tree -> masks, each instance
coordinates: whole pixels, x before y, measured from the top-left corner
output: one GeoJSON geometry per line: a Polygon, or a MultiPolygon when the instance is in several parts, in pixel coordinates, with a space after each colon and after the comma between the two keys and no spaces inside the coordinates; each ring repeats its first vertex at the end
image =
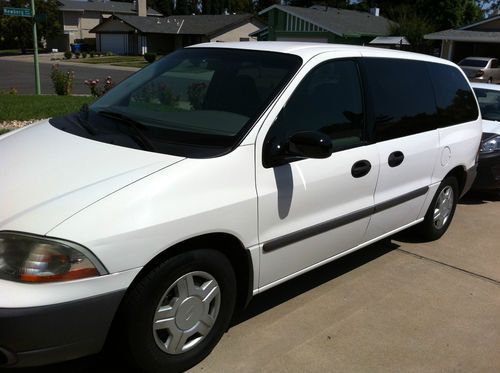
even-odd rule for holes
{"type": "Polygon", "coordinates": [[[172,15],[173,13],[173,1],[171,0],[150,0],[152,1],[148,2],[148,6],[149,6],[166,16],[172,15]]]}
{"type": "Polygon", "coordinates": [[[426,53],[431,52],[432,48],[432,42],[424,39],[424,35],[435,31],[435,28],[431,21],[416,14],[413,8],[406,4],[391,9],[389,18],[394,21],[390,29],[391,35],[401,36],[405,36],[411,45],[411,50],[426,53]]]}
{"type": "MultiPolygon", "coordinates": [[[[31,18],[23,17],[0,16],[0,33],[2,40],[2,47],[16,47],[21,49],[24,54],[28,48],[33,48],[32,22],[34,21],[31,18]]],[[[38,38],[38,42],[44,39],[46,40],[62,33],[62,27],[59,21],[59,14],[57,0],[35,0],[36,14],[47,14],[47,22],[37,24],[38,38]]],[[[29,8],[31,3],[24,0],[9,0],[11,1],[0,0],[0,7],[8,7],[29,8]]]]}
{"type": "Polygon", "coordinates": [[[500,10],[500,3],[496,0],[476,0],[476,2],[481,9],[483,10],[484,14],[488,16],[492,16],[496,11],[500,10]]]}
{"type": "Polygon", "coordinates": [[[482,18],[483,14],[481,9],[474,0],[442,0],[438,2],[434,0],[416,0],[417,9],[417,13],[430,19],[435,26],[440,30],[458,27],[474,22],[482,18]]]}

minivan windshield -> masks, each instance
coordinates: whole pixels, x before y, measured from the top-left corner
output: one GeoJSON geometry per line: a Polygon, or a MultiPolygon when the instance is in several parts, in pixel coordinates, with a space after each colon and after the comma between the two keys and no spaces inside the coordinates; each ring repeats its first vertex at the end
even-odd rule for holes
{"type": "Polygon", "coordinates": [[[483,68],[487,66],[488,60],[467,59],[465,59],[460,62],[459,63],[460,66],[468,67],[472,67],[483,68]]]}
{"type": "MultiPolygon", "coordinates": [[[[173,53],[133,75],[111,90],[79,115],[80,129],[87,128],[86,137],[107,142],[112,138],[114,144],[163,153],[191,157],[204,157],[222,155],[236,146],[265,108],[296,72],[302,63],[300,57],[287,54],[261,51],[218,48],[188,48],[173,53]]],[[[52,124],[67,131],[69,126],[58,126],[55,119],[52,124]]]]}

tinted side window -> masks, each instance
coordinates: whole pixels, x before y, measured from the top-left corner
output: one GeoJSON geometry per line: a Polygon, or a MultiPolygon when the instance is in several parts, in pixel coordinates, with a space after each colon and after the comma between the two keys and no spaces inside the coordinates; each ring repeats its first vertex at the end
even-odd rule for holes
{"type": "Polygon", "coordinates": [[[498,60],[494,59],[491,61],[491,68],[498,68],[498,60]]]}
{"type": "Polygon", "coordinates": [[[285,140],[294,133],[300,131],[318,131],[328,135],[332,140],[335,150],[343,149],[358,145],[362,142],[364,117],[362,93],[357,65],[353,60],[340,60],[338,61],[330,61],[315,68],[303,79],[280,114],[277,121],[270,131],[268,138],[273,137],[280,140],[285,140]]]}
{"type": "Polygon", "coordinates": [[[478,118],[478,111],[476,101],[469,85],[464,77],[457,68],[452,66],[432,63],[427,63],[434,87],[438,109],[438,127],[444,127],[475,120],[478,118]]]}
{"type": "Polygon", "coordinates": [[[381,141],[406,136],[435,129],[436,108],[432,84],[425,63],[417,61],[380,58],[368,58],[363,60],[364,73],[366,78],[368,92],[372,102],[375,127],[375,141],[381,141]]]}

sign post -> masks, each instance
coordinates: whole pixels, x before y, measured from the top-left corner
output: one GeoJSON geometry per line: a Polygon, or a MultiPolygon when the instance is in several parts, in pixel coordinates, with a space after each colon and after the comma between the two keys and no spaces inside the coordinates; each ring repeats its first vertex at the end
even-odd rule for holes
{"type": "Polygon", "coordinates": [[[41,95],[40,78],[39,66],[38,53],[38,49],[37,30],[35,14],[35,5],[34,0],[31,0],[31,8],[21,8],[3,7],[3,15],[7,16],[22,17],[32,18],[33,28],[34,59],[35,71],[35,83],[36,95],[41,95]]]}
{"type": "Polygon", "coordinates": [[[34,54],[35,75],[36,95],[41,95],[40,74],[39,67],[38,50],[37,27],[37,23],[35,19],[35,4],[34,0],[31,0],[31,15],[33,18],[33,32],[34,54]]]}

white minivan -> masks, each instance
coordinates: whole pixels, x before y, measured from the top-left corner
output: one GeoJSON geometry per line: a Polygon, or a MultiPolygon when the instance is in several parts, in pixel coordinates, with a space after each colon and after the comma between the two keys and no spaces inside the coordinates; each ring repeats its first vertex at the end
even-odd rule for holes
{"type": "Polygon", "coordinates": [[[186,370],[208,355],[230,324],[234,311],[245,306],[252,296],[415,224],[424,238],[437,239],[449,228],[459,196],[468,190],[474,178],[482,127],[477,102],[464,73],[451,62],[423,55],[345,45],[262,42],[204,44],[176,51],[128,78],[89,107],[83,107],[79,113],[44,121],[0,137],[0,366],[29,366],[76,358],[100,351],[108,337],[114,336],[121,352],[137,370],[150,372],[186,370]]]}

